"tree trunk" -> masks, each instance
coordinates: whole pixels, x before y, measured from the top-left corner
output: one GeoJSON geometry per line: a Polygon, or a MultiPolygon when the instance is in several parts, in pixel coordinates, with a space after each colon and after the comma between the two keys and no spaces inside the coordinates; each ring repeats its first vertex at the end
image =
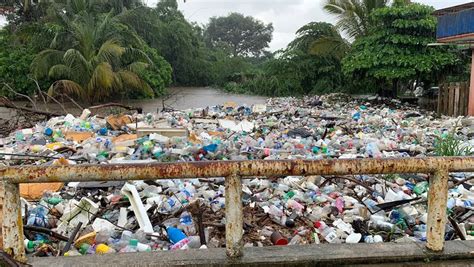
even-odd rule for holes
{"type": "Polygon", "coordinates": [[[388,97],[392,98],[396,98],[397,97],[398,85],[398,79],[394,79],[393,81],[392,79],[392,90],[390,92],[390,96],[388,97]]]}

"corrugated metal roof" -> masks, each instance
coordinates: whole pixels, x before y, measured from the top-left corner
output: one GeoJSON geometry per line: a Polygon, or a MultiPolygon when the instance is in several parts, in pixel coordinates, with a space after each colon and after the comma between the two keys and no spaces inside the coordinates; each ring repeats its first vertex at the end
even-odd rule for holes
{"type": "Polygon", "coordinates": [[[474,1],[472,1],[467,3],[446,8],[437,10],[434,12],[433,13],[434,16],[442,16],[448,14],[455,13],[463,10],[470,9],[474,8],[474,1]]]}

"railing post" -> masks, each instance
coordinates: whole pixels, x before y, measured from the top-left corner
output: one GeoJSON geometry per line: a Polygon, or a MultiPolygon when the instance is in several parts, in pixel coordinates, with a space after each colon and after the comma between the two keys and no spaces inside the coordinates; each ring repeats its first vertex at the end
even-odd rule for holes
{"type": "Polygon", "coordinates": [[[226,225],[226,252],[229,257],[233,258],[242,256],[242,247],[243,225],[242,195],[242,188],[241,177],[235,174],[228,176],[225,180],[225,203],[226,225]]]}
{"type": "Polygon", "coordinates": [[[433,251],[442,251],[444,246],[445,236],[445,227],[447,220],[447,211],[448,179],[449,174],[447,168],[443,167],[439,169],[431,176],[428,197],[428,210],[427,233],[427,248],[433,251]]]}
{"type": "Polygon", "coordinates": [[[3,202],[3,211],[2,215],[3,221],[2,229],[3,239],[3,250],[12,256],[18,261],[26,262],[25,250],[24,243],[23,226],[21,214],[21,209],[19,188],[19,184],[14,184],[0,181],[3,185],[4,189],[3,202]]]}

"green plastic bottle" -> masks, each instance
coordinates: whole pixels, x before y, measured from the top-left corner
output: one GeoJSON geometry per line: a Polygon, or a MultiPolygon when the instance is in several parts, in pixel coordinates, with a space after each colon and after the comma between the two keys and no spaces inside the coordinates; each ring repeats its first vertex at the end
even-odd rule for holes
{"type": "Polygon", "coordinates": [[[427,181],[425,181],[417,183],[413,190],[415,194],[420,195],[424,193],[428,190],[429,185],[427,181]]]}

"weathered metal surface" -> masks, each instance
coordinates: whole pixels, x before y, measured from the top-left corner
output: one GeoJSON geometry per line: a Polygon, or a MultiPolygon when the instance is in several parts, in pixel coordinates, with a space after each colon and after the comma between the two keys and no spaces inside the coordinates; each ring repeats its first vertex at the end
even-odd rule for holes
{"type": "Polygon", "coordinates": [[[226,177],[236,172],[242,176],[263,176],[294,175],[329,175],[362,174],[416,173],[433,173],[441,163],[450,171],[474,171],[474,157],[427,157],[425,158],[369,159],[313,160],[279,160],[229,161],[190,162],[168,163],[137,164],[91,165],[59,166],[42,167],[44,166],[10,167],[0,169],[0,176],[6,181],[12,183],[30,183],[84,181],[136,180],[182,178],[226,177]]]}
{"type": "Polygon", "coordinates": [[[231,257],[237,257],[242,255],[243,220],[241,196],[241,176],[259,176],[298,175],[330,175],[363,174],[416,173],[435,173],[430,185],[428,219],[428,248],[435,251],[442,250],[444,241],[444,226],[446,222],[447,178],[449,171],[474,171],[474,157],[429,157],[425,158],[367,159],[319,160],[225,161],[140,164],[96,165],[56,166],[45,167],[41,166],[17,167],[9,167],[0,169],[0,177],[5,183],[5,194],[3,210],[3,226],[4,248],[12,253],[19,261],[25,259],[18,183],[31,183],[84,181],[137,180],[180,178],[219,177],[226,177],[226,236],[227,254],[231,257]]]}
{"type": "Polygon", "coordinates": [[[3,249],[3,236],[2,232],[3,218],[3,204],[4,190],[3,181],[0,181],[0,215],[0,249],[3,249]]]}
{"type": "Polygon", "coordinates": [[[447,207],[448,183],[449,174],[447,170],[444,166],[440,166],[440,169],[435,172],[430,179],[430,185],[428,195],[428,210],[427,233],[427,248],[433,251],[442,251],[444,245],[445,227],[447,220],[447,215],[446,211],[447,207]]]}
{"type": "Polygon", "coordinates": [[[454,13],[446,14],[438,17],[438,22],[436,35],[437,39],[445,38],[450,37],[466,34],[474,33],[474,23],[471,22],[474,20],[474,9],[470,9],[464,10],[454,13]]]}
{"type": "Polygon", "coordinates": [[[242,256],[242,251],[243,221],[242,198],[242,187],[241,178],[234,174],[229,176],[225,180],[225,203],[226,225],[226,252],[228,256],[233,258],[242,256]]]}
{"type": "Polygon", "coordinates": [[[24,242],[23,227],[21,212],[19,188],[19,184],[14,184],[3,182],[4,190],[3,215],[2,213],[3,221],[2,227],[3,239],[3,250],[12,256],[13,256],[16,261],[26,262],[24,242]]]}

